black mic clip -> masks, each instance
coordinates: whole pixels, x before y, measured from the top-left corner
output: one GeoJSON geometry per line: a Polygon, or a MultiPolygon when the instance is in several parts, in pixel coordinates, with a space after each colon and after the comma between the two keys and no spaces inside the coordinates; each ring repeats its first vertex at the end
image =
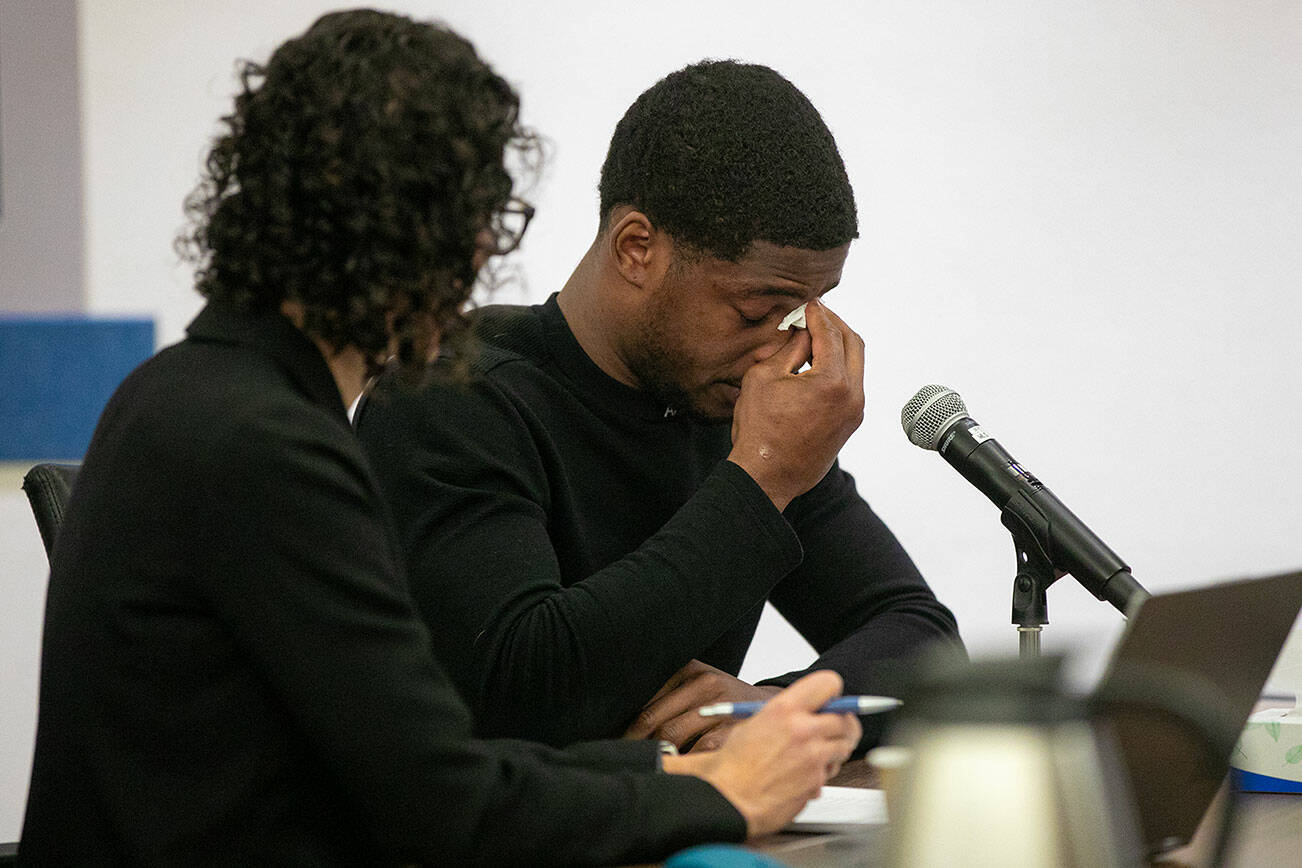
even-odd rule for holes
{"type": "Polygon", "coordinates": [[[1012,596],[1012,623],[1017,626],[1019,637],[1019,654],[1024,658],[1039,656],[1041,628],[1049,623],[1047,608],[1047,588],[1067,573],[1054,567],[1027,519],[1043,518],[1037,510],[1019,496],[1014,496],[1001,512],[1001,522],[1012,534],[1017,565],[1012,596]]]}

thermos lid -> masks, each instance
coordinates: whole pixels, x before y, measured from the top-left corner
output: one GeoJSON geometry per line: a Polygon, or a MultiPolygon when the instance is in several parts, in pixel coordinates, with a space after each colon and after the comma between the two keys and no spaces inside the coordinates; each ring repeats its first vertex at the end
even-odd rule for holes
{"type": "Polygon", "coordinates": [[[1089,702],[1083,697],[1069,695],[1064,691],[1062,675],[1064,657],[1052,655],[1028,659],[1014,659],[972,662],[955,660],[951,657],[932,661],[924,667],[918,679],[902,694],[901,718],[948,722],[971,722],[1041,724],[1085,719],[1089,713],[1089,702]]]}

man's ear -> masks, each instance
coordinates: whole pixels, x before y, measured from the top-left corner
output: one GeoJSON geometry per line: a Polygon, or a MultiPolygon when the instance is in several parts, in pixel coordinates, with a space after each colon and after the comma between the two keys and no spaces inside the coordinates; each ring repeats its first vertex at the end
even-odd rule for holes
{"type": "Polygon", "coordinates": [[[611,260],[624,280],[640,289],[657,282],[656,278],[664,272],[668,259],[667,237],[656,229],[648,216],[638,210],[630,209],[612,214],[611,225],[607,238],[611,260]]]}

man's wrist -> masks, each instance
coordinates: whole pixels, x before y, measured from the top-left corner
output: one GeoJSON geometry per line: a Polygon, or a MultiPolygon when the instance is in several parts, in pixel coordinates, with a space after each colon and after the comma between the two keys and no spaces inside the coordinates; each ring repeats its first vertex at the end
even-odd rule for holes
{"type": "Polygon", "coordinates": [[[771,482],[767,484],[760,474],[755,471],[752,466],[747,466],[751,463],[741,459],[734,454],[730,454],[727,460],[736,465],[751,478],[770,500],[779,512],[783,511],[793,498],[775,490],[775,486],[771,482]]]}

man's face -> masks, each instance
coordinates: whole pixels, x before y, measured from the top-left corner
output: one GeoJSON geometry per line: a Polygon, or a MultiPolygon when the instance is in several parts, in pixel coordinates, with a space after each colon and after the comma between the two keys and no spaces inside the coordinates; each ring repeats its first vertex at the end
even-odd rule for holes
{"type": "Polygon", "coordinates": [[[756,241],[746,255],[736,262],[707,257],[692,259],[677,257],[653,291],[637,323],[622,345],[625,362],[643,389],[655,395],[668,406],[710,421],[731,420],[743,376],[751,366],[766,359],[784,345],[791,333],[777,328],[782,318],[798,306],[819,297],[838,283],[850,244],[819,252],[756,241]]]}

